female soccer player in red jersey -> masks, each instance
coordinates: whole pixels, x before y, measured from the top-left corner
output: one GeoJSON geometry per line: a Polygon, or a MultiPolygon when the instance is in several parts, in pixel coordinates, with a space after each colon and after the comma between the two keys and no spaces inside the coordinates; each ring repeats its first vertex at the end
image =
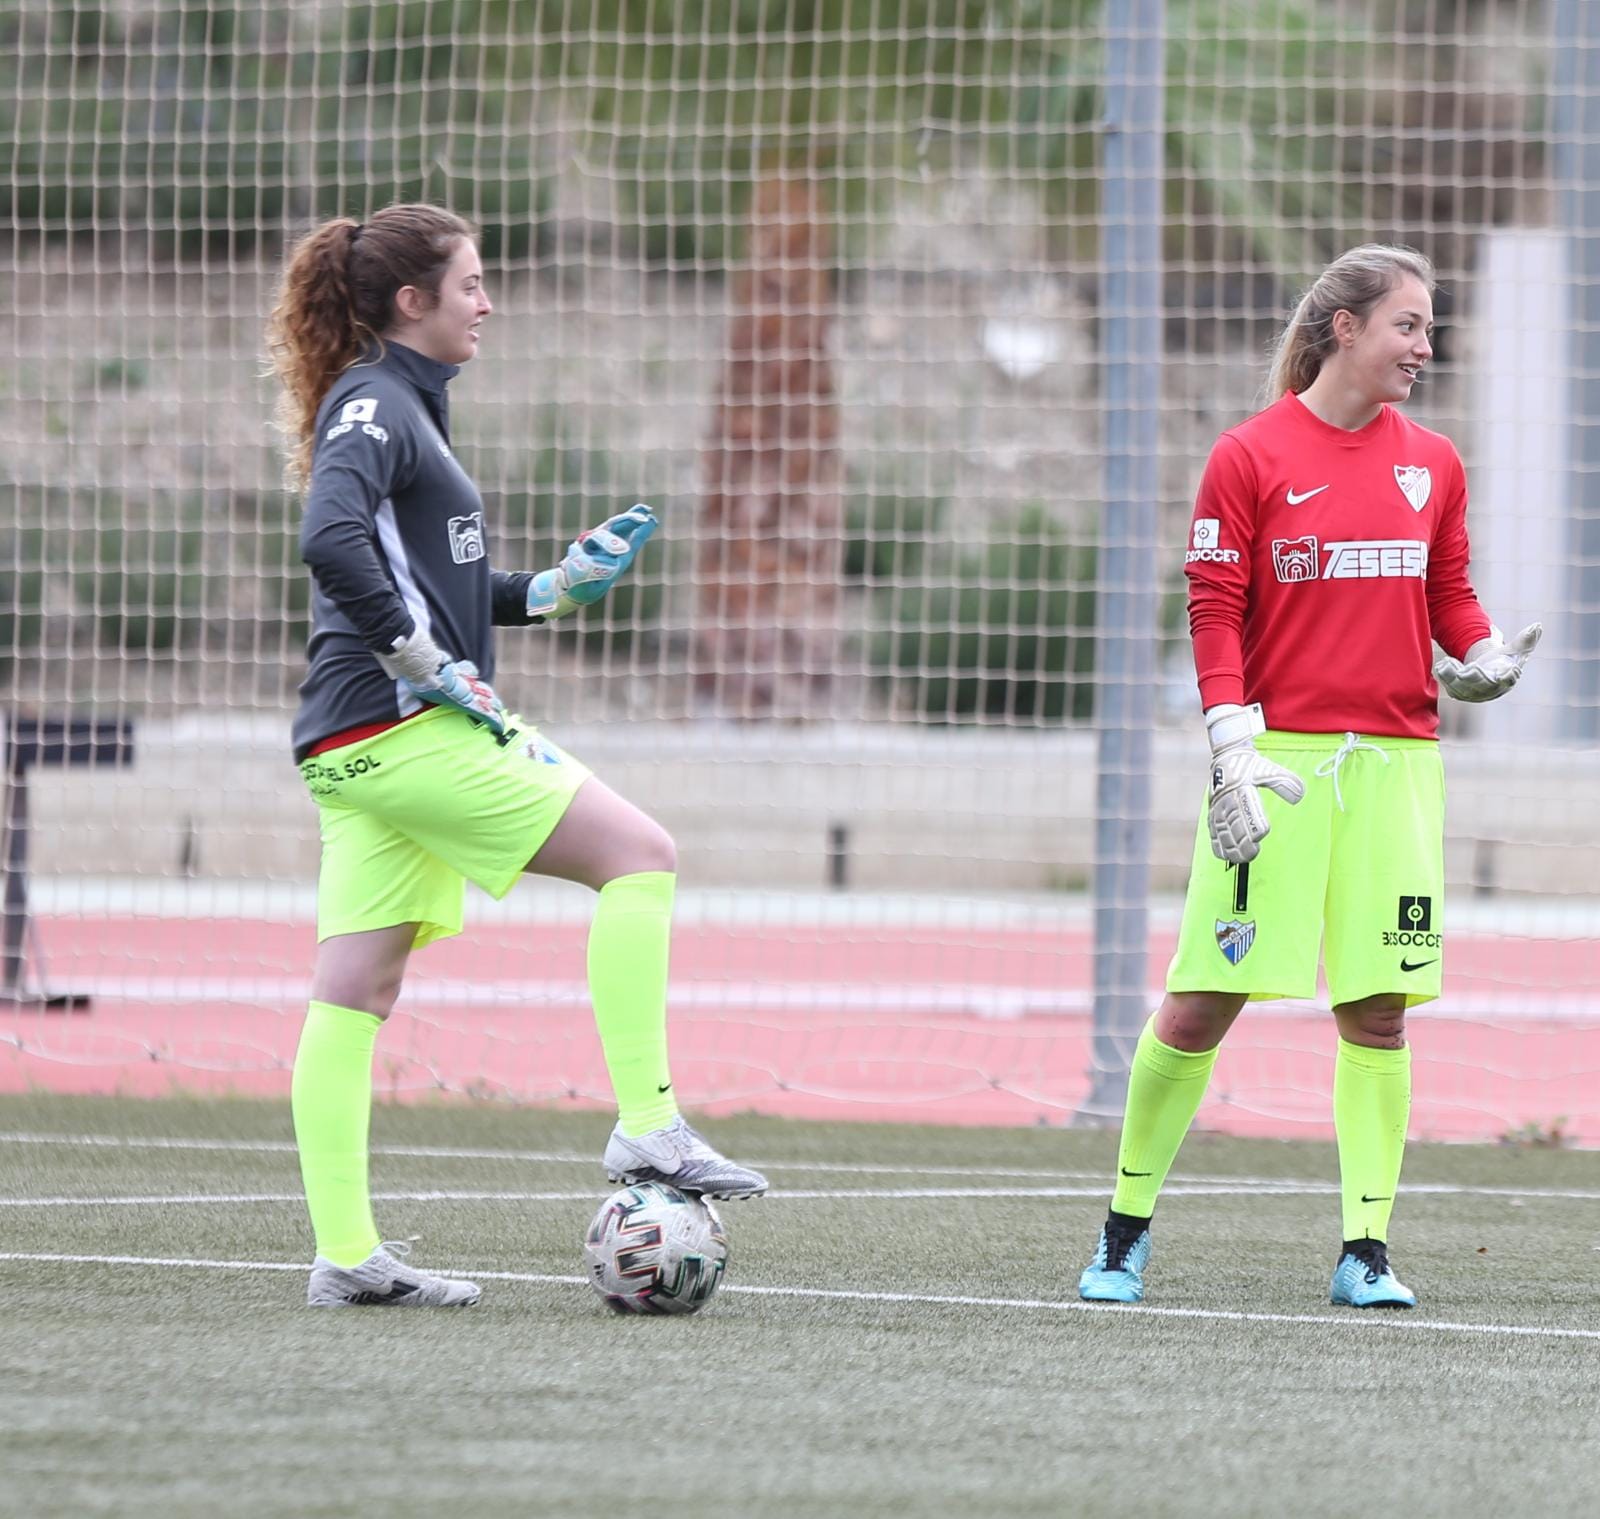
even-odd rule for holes
{"type": "Polygon", "coordinates": [[[638,505],[580,536],[558,565],[531,575],[490,569],[491,530],[477,489],[451,448],[447,385],[475,355],[490,306],[470,226],[438,206],[387,206],[364,224],[338,217],[307,233],[290,256],[268,337],[283,389],[280,416],[291,447],[290,478],[305,493],[300,543],[314,583],[307,673],[293,730],[294,755],[322,817],[317,961],[292,1079],[293,1115],[317,1251],[307,1295],[311,1306],[473,1304],[477,1286],[416,1269],[380,1241],[368,1194],[367,1139],[375,1036],[395,1003],[412,949],[461,931],[465,880],[502,898],[526,871],[583,883],[598,894],[588,945],[589,989],[620,1116],[602,1159],[613,1180],[663,1179],[687,1191],[744,1198],[765,1192],[766,1178],[719,1155],[679,1115],[667,1058],[666,987],[676,851],[668,834],[501,702],[493,689],[495,625],[525,626],[574,613],[601,598],[657,526],[649,507],[638,505]]]}
{"type": "Polygon", "coordinates": [[[1212,756],[1209,796],[1197,838],[1180,937],[1162,1002],[1134,1052],[1112,1207],[1079,1290],[1085,1300],[1140,1301],[1156,1197],[1201,1101],[1220,1043],[1247,1000],[1314,997],[1321,948],[1338,1032],[1333,1101],[1341,1173],[1343,1242],[1330,1289],[1334,1304],[1413,1307],[1417,1298],[1391,1271],[1386,1247],[1411,1101],[1405,1010],[1439,995],[1443,954],[1443,786],[1437,738],[1439,684],[1460,700],[1488,701],[1512,689],[1541,634],[1534,624],[1507,643],[1482,610],[1470,581],[1463,465],[1450,442],[1399,413],[1431,354],[1433,267],[1413,249],[1368,244],[1341,255],[1309,288],[1286,325],[1267,384],[1270,405],[1217,440],[1199,488],[1186,557],[1193,650],[1212,756]]]}

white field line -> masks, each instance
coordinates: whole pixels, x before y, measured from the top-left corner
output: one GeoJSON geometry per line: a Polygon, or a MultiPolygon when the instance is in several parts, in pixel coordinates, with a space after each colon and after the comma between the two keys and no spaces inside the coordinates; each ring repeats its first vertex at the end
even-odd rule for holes
{"type": "MultiPolygon", "coordinates": [[[[721,1290],[728,1294],[844,1302],[1087,1313],[1112,1323],[1156,1317],[1230,1322],[1328,1326],[1370,1333],[1427,1331],[1460,1334],[1591,1341],[1600,1340],[1600,1329],[1453,1322],[1412,1317],[1380,1319],[1358,1315],[1284,1314],[1140,1305],[1116,1308],[1079,1301],[818,1289],[795,1287],[727,1284],[721,1290]]],[[[303,1272],[309,1269],[306,1263],[22,1252],[0,1252],[0,1260],[52,1264],[113,1265],[199,1270],[303,1272]]],[[[561,1286],[588,1285],[582,1276],[486,1271],[463,1271],[456,1274],[474,1279],[561,1286]]]]}
{"type": "MultiPolygon", "coordinates": [[[[775,1194],[789,1197],[966,1196],[1049,1196],[1104,1195],[1112,1186],[1109,1173],[1003,1167],[957,1167],[908,1164],[902,1166],[754,1158],[748,1163],[772,1171],[867,1175],[1031,1178],[1050,1182],[1081,1181],[1099,1184],[1082,1193],[1057,1187],[1035,1191],[976,1188],[969,1191],[901,1191],[894,1192],[826,1190],[803,1192],[781,1189],[775,1194]]],[[[295,1153],[294,1141],[204,1139],[17,1132],[0,1132],[0,1144],[41,1145],[242,1153],[295,1153]]],[[[599,1165],[590,1153],[499,1150],[486,1148],[379,1145],[371,1146],[372,1155],[432,1159],[480,1159],[521,1163],[599,1165]]],[[[1332,1194],[1339,1188],[1329,1180],[1242,1176],[1173,1178],[1162,1191],[1167,1197],[1210,1187],[1302,1195],[1332,1194]]],[[[1556,1189],[1405,1183],[1405,1195],[1476,1196],[1600,1202],[1600,1189],[1556,1189]]]]}

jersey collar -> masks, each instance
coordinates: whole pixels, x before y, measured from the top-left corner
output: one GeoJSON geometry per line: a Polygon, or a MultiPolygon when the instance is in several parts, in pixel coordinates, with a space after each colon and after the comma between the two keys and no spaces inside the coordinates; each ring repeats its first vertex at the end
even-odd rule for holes
{"type": "Polygon", "coordinates": [[[1353,431],[1337,427],[1324,421],[1309,409],[1296,393],[1289,392],[1277,403],[1303,427],[1317,436],[1340,447],[1357,449],[1387,431],[1399,414],[1389,403],[1381,403],[1378,415],[1362,427],[1353,431]]]}
{"type": "Polygon", "coordinates": [[[460,366],[441,363],[391,339],[384,343],[381,361],[385,367],[395,370],[419,389],[442,400],[446,386],[460,371],[460,366]]]}

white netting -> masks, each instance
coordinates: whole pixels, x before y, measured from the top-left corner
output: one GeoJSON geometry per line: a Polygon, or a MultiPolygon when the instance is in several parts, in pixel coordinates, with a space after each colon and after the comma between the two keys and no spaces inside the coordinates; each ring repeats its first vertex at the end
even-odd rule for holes
{"type": "MultiPolygon", "coordinates": [[[[0,438],[11,524],[0,544],[0,691],[27,800],[28,933],[21,941],[21,849],[13,847],[7,982],[94,990],[89,1017],[0,1010],[0,1082],[109,1085],[211,1079],[281,1090],[309,961],[316,822],[286,751],[307,599],[261,371],[261,325],[286,242],[319,217],[424,196],[477,222],[497,311],[453,394],[457,447],[486,495],[498,564],[537,568],[581,526],[644,498],[665,522],[634,578],[573,630],[501,634],[498,686],[676,834],[687,908],[675,963],[682,1088],[700,1101],[971,1119],[1070,1115],[1088,1086],[1097,694],[1104,565],[1106,9],[1095,0],[761,0],[748,4],[478,0],[62,3],[0,15],[0,438]],[[84,758],[112,758],[109,724],[132,724],[131,764],[22,764],[38,718],[77,721],[84,758]]],[[[1434,1065],[1419,1128],[1473,1135],[1564,1118],[1600,1138],[1600,805],[1594,784],[1600,559],[1582,473],[1592,458],[1590,220],[1583,154],[1596,155],[1600,54],[1583,6],[1563,0],[1166,0],[1165,197],[1155,613],[1146,632],[1159,657],[1147,982],[1158,985],[1187,865],[1201,748],[1181,609],[1184,520],[1210,441],[1251,407],[1270,338],[1298,283],[1343,246],[1373,237],[1416,243],[1441,266],[1439,357],[1411,412],[1458,441],[1472,479],[1479,590],[1504,625],[1543,617],[1547,641],[1512,703],[1449,717],[1452,980],[1417,1041],[1434,1065]]],[[[581,899],[530,885],[506,908],[475,910],[474,948],[429,951],[389,1040],[393,1083],[551,1096],[605,1094],[579,988],[581,899]]],[[[1325,1120],[1328,1031],[1296,1014],[1253,1014],[1233,1037],[1210,1117],[1243,1125],[1325,1120]]]]}

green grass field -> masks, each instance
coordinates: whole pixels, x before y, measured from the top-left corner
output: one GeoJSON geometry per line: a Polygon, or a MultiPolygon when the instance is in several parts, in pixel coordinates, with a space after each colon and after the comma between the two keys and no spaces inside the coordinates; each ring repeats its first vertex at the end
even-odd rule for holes
{"type": "Polygon", "coordinates": [[[1191,1139],[1160,1210],[1148,1305],[1134,1310],[1079,1305],[1074,1284],[1104,1209],[1113,1136],[1036,1130],[972,1131],[739,1120],[706,1125],[714,1140],[770,1172],[773,1196],[726,1207],[733,1254],[724,1291],[694,1319],[619,1319],[582,1283],[579,1237],[606,1185],[596,1159],[609,1124],[605,1117],[470,1107],[381,1107],[374,1120],[379,1227],[416,1243],[418,1262],[473,1272],[486,1287],[480,1308],[454,1312],[311,1312],[302,1306],[309,1245],[285,1104],[0,1098],[0,1513],[26,1515],[558,1515],[659,1511],[721,1516],[1124,1515],[1495,1515],[1591,1511],[1600,1488],[1600,1176],[1592,1153],[1423,1147],[1411,1151],[1393,1245],[1399,1273],[1423,1298],[1416,1313],[1375,1316],[1330,1308],[1325,1293],[1340,1230],[1329,1146],[1191,1139]]]}

